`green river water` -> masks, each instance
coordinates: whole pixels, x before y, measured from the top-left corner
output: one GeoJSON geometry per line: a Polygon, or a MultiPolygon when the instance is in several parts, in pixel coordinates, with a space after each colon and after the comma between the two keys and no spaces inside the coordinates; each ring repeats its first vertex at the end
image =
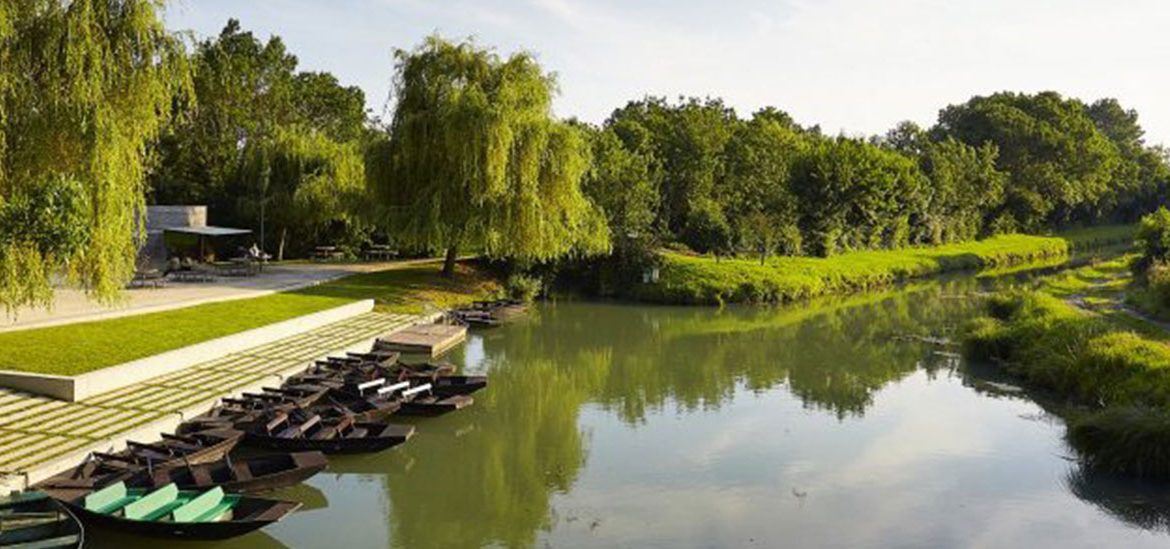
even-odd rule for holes
{"type": "MultiPolygon", "coordinates": [[[[420,433],[406,445],[382,454],[333,460],[329,470],[300,487],[274,495],[304,502],[304,510],[263,532],[219,544],[157,544],[161,546],[243,548],[716,547],[1170,547],[1170,487],[1106,477],[1081,470],[1062,440],[1063,422],[983,365],[966,363],[949,349],[910,336],[945,336],[978,310],[972,294],[989,283],[969,278],[916,284],[890,292],[827,300],[785,308],[688,308],[564,302],[539,306],[528,319],[499,329],[473,332],[467,344],[449,358],[469,371],[490,373],[491,383],[472,408],[446,417],[416,421],[420,433]]],[[[152,546],[145,540],[92,531],[93,547],[152,546]]]]}

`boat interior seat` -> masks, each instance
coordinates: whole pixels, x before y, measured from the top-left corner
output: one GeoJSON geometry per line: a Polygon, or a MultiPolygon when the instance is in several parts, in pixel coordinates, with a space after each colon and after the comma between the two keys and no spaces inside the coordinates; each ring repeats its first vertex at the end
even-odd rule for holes
{"type": "Polygon", "coordinates": [[[192,480],[198,485],[206,486],[214,484],[212,477],[208,470],[204,467],[191,467],[189,470],[192,476],[192,480]]]}
{"type": "Polygon", "coordinates": [[[321,417],[319,415],[315,415],[299,425],[292,425],[277,435],[280,438],[294,438],[302,436],[321,421],[321,417]]]}
{"type": "Polygon", "coordinates": [[[252,473],[247,463],[232,463],[232,474],[237,481],[246,481],[252,479],[253,477],[252,473]]]}
{"type": "Polygon", "coordinates": [[[144,495],[123,508],[123,515],[126,519],[151,521],[165,515],[175,508],[179,507],[182,503],[177,500],[179,493],[176,485],[172,483],[144,495]]]}
{"type": "Polygon", "coordinates": [[[83,503],[85,509],[101,514],[110,514],[122,508],[128,504],[134,501],[134,497],[128,495],[126,487],[123,482],[119,482],[87,495],[83,503]]]}
{"type": "Polygon", "coordinates": [[[346,434],[345,438],[364,438],[368,433],[368,429],[362,428],[353,428],[346,434]]]}
{"type": "Polygon", "coordinates": [[[174,522],[188,523],[195,522],[212,522],[219,518],[234,506],[233,501],[225,499],[224,491],[219,486],[201,494],[173,511],[172,515],[174,522]]]}

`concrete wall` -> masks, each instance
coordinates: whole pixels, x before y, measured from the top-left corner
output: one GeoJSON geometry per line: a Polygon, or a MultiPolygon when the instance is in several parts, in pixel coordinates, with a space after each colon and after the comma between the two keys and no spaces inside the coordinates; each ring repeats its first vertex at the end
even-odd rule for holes
{"type": "Polygon", "coordinates": [[[373,300],[363,300],[354,303],[276,323],[137,360],[72,377],[59,376],[11,371],[0,371],[0,386],[67,401],[77,401],[181,370],[237,352],[278,340],[371,311],[374,304],[373,300]]]}
{"type": "Polygon", "coordinates": [[[144,246],[139,252],[138,264],[157,267],[166,261],[167,257],[166,249],[163,240],[163,230],[172,227],[202,227],[207,225],[207,207],[202,205],[163,205],[159,206],[147,206],[146,223],[146,240],[144,246]]]}

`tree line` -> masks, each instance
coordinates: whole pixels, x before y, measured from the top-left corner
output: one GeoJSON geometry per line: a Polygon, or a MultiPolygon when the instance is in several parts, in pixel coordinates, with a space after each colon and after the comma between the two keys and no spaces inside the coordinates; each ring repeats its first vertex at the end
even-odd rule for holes
{"type": "Polygon", "coordinates": [[[997,93],[946,107],[928,129],[905,121],[879,137],[827,135],[817,126],[802,126],[778,108],[765,108],[743,118],[719,99],[649,97],[627,103],[599,125],[553,118],[550,106],[558,85],[529,52],[505,56],[474,42],[430,37],[413,49],[396,51],[391,119],[382,121],[368,113],[364,93],[325,72],[303,71],[278,36],[262,40],[231,19],[219,35],[190,43],[163,29],[156,0],[0,0],[0,300],[7,308],[49,302],[54,277],[63,272],[102,299],[113,299],[132,274],[145,203],[208,204],[211,223],[265,230],[265,248],[280,256],[300,256],[323,242],[356,248],[373,241],[390,242],[410,251],[446,254],[449,269],[461,251],[530,265],[594,256],[593,265],[639,265],[664,246],[722,255],[829,255],[845,251],[958,241],[1011,231],[1041,232],[1067,226],[1135,219],[1164,202],[1170,174],[1164,149],[1146,144],[1135,112],[1108,98],[1089,103],[1054,93],[997,93]]]}
{"type": "Polygon", "coordinates": [[[1003,92],[943,108],[935,125],[926,129],[905,121],[883,135],[866,138],[825,135],[818,126],[802,127],[784,112],[768,107],[742,119],[717,99],[682,98],[675,103],[656,97],[630,102],[592,131],[595,165],[585,186],[607,213],[616,240],[656,239],[664,243],[678,242],[700,252],[811,255],[825,256],[843,251],[959,241],[1009,232],[1042,232],[1064,227],[1133,220],[1163,201],[1170,176],[1165,149],[1145,144],[1136,113],[1107,98],[1089,104],[1051,92],[1027,94],[1003,92]]]}

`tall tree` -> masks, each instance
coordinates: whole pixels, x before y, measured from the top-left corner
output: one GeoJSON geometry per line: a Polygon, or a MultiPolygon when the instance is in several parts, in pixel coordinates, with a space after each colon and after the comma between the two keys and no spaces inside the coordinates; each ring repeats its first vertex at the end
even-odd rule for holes
{"type": "Polygon", "coordinates": [[[989,142],[998,148],[997,169],[1010,174],[1006,191],[1006,206],[1020,229],[1037,230],[1045,226],[1092,219],[1077,219],[1094,215],[1077,215],[1079,206],[1096,203],[1107,193],[1119,158],[1116,146],[1099,131],[1081,101],[1063,98],[1053,91],[1035,94],[999,93],[990,96],[973,98],[966,103],[947,107],[941,111],[938,124],[932,131],[936,140],[951,136],[975,148],[989,142]]]}
{"type": "MultiPolygon", "coordinates": [[[[170,126],[159,146],[159,168],[152,177],[153,200],[157,203],[203,203],[209,205],[212,222],[260,229],[262,203],[266,220],[269,213],[279,216],[294,210],[274,208],[291,195],[282,191],[300,186],[300,174],[275,166],[256,166],[256,162],[285,158],[293,136],[303,136],[325,148],[318,154],[329,157],[366,137],[366,115],[362,90],[341,85],[332,74],[316,72],[297,72],[298,62],[278,36],[263,41],[242,28],[238,20],[229,20],[218,36],[199,42],[192,57],[195,101],[184,106],[179,123],[170,126]],[[266,170],[276,179],[262,185],[257,178],[266,170]],[[295,179],[280,180],[284,175],[295,179]]],[[[295,231],[296,238],[312,238],[314,231],[295,231]]],[[[319,243],[297,240],[300,249],[319,243]]],[[[285,221],[274,234],[285,234],[280,229],[292,226],[285,221]]],[[[277,241],[278,253],[286,241],[277,241]]],[[[349,191],[339,187],[338,195],[349,191]]],[[[339,180],[328,178],[317,182],[339,180]]]]}
{"type": "Polygon", "coordinates": [[[136,231],[143,221],[147,143],[154,139],[171,113],[172,98],[189,83],[184,48],[178,39],[166,31],[159,15],[162,2],[155,0],[30,0],[0,2],[0,303],[10,312],[21,306],[50,304],[52,297],[51,279],[62,272],[101,301],[114,300],[133,274],[138,246],[136,231]]]}
{"type": "Polygon", "coordinates": [[[432,35],[413,51],[396,51],[395,110],[391,126],[391,173],[389,179],[376,183],[390,211],[389,220],[405,243],[446,251],[444,273],[451,276],[459,249],[481,249],[489,256],[530,261],[549,260],[577,251],[594,252],[608,249],[609,241],[602,213],[581,191],[581,181],[589,166],[589,147],[580,129],[551,118],[551,100],[556,83],[527,52],[504,58],[469,41],[453,43],[432,35]]]}

